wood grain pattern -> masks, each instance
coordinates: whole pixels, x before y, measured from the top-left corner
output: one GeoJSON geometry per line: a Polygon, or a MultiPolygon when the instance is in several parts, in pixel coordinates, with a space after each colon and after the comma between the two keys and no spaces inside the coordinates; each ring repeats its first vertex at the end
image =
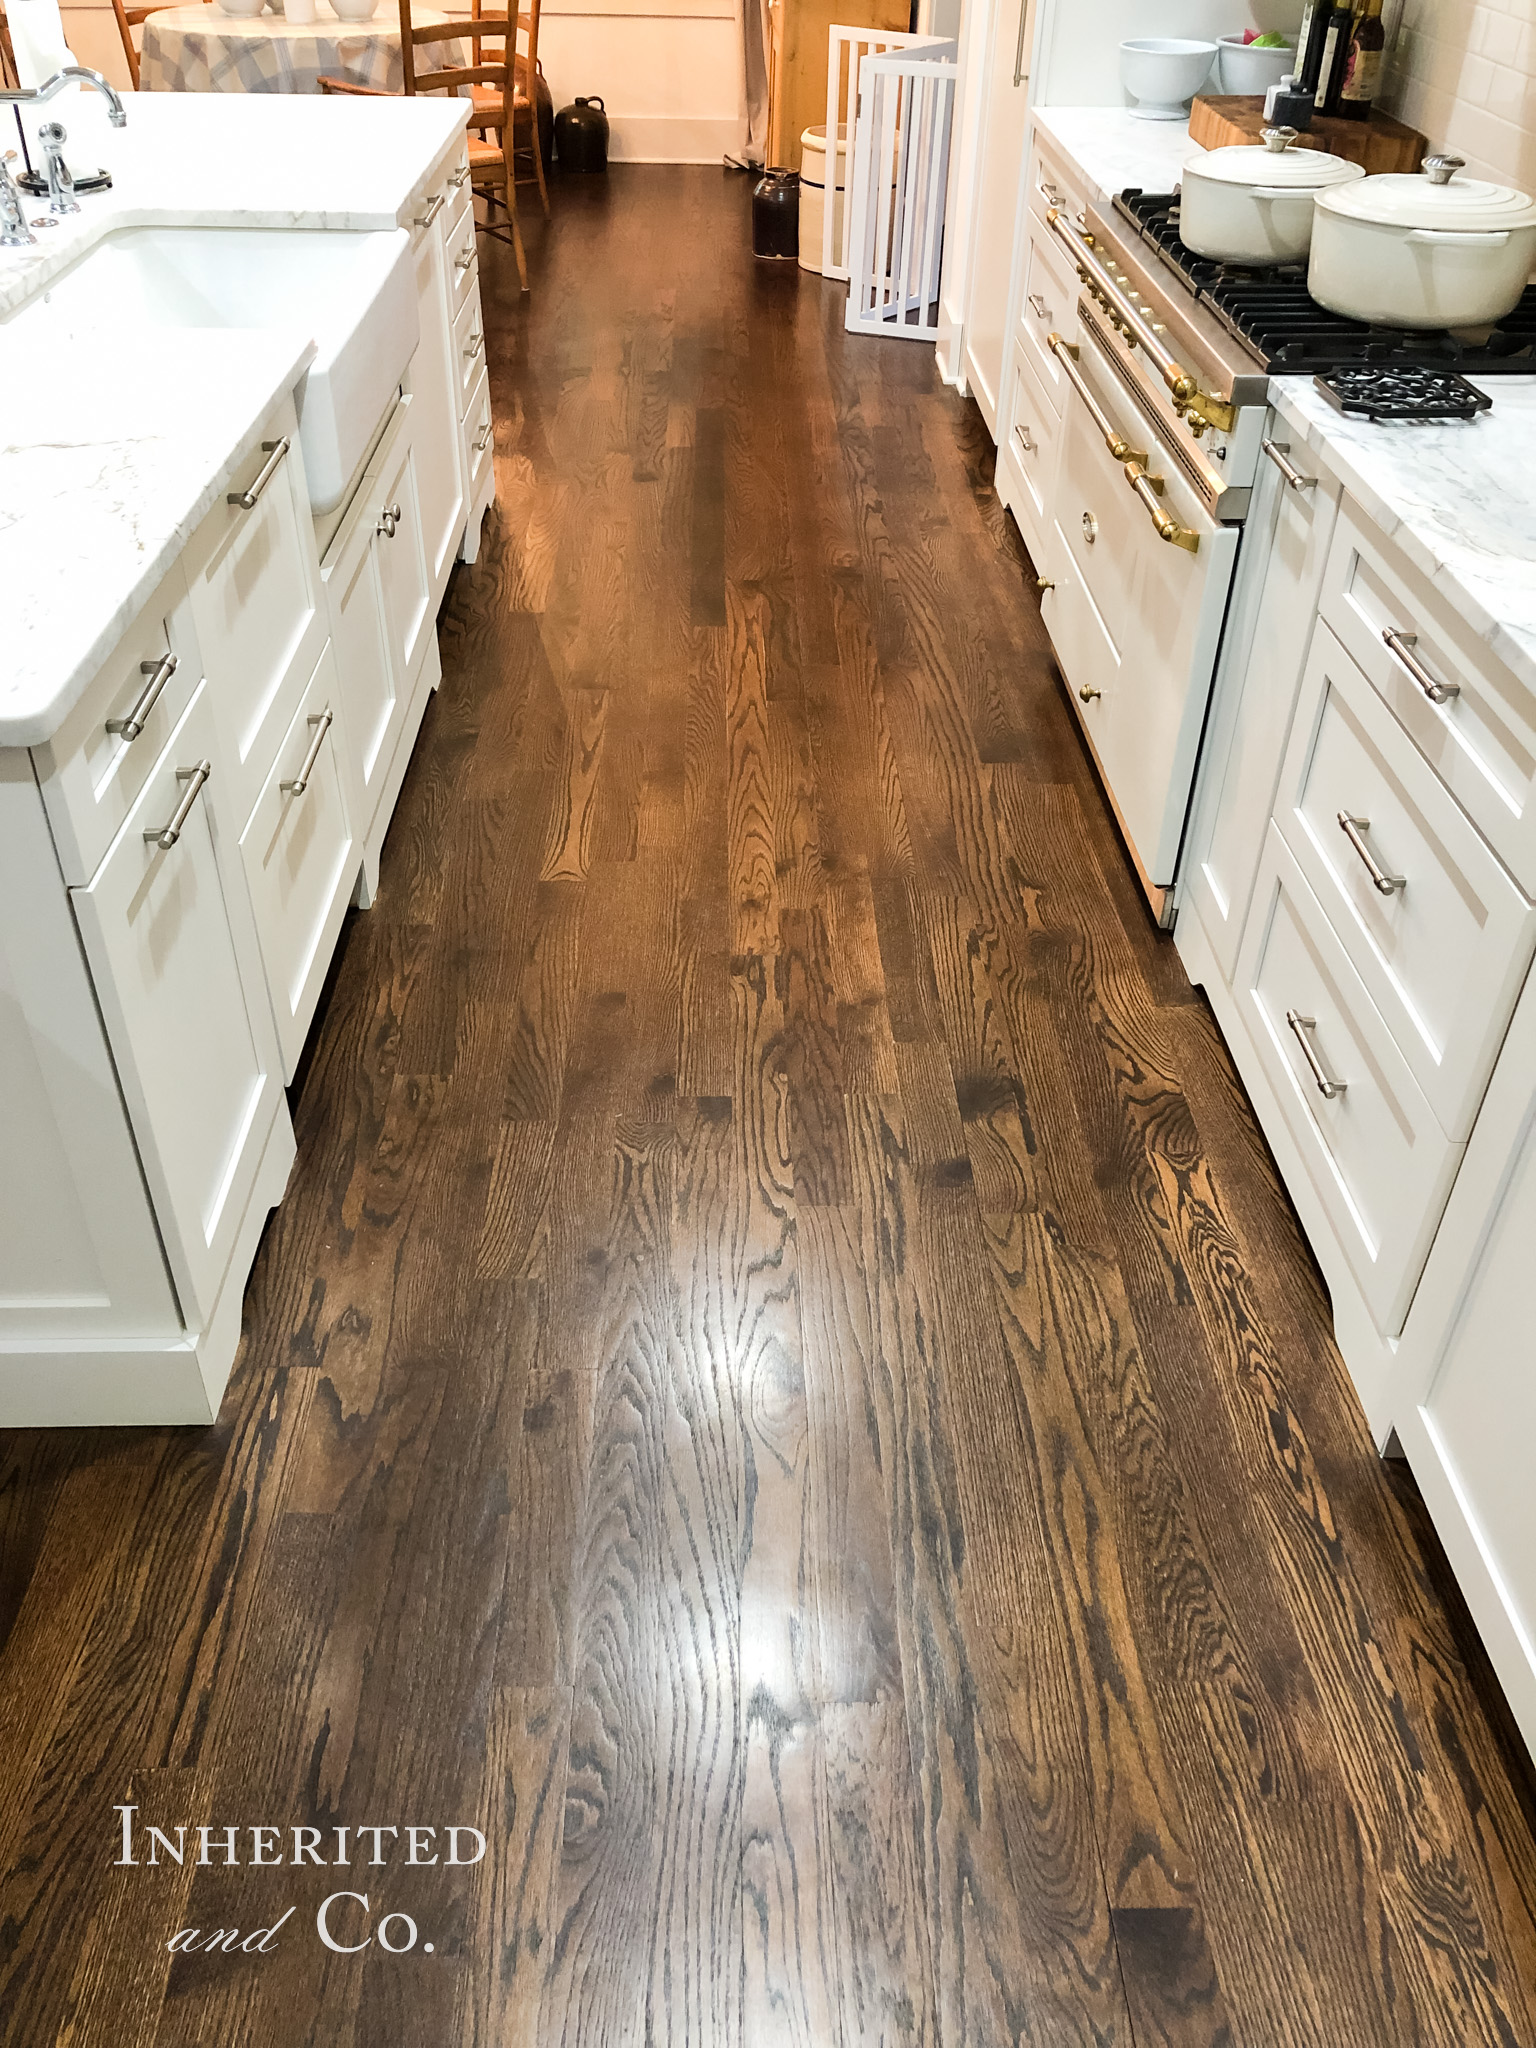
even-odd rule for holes
{"type": "Polygon", "coordinates": [[[557,188],[554,221],[531,226],[532,299],[493,245],[481,252],[501,492],[476,566],[457,574],[439,622],[444,660],[367,912],[350,918],[294,1098],[300,1161],[251,1276],[241,1357],[217,1428],[0,1440],[0,2039],[73,2048],[762,2048],[1525,2048],[1536,2041],[1536,1800],[1408,1474],[1379,1466],[1331,1337],[1327,1299],[1211,1018],[1147,916],[1057,680],[978,414],[937,383],[931,354],[846,336],[838,290],[748,255],[746,183],[714,170],[623,167],[557,188]],[[488,1850],[476,1866],[113,1867],[112,1804],[130,1797],[154,1825],[477,1826],[488,1850]],[[415,1919],[428,1951],[329,1953],[312,1932],[321,1898],[351,1888],[415,1919]],[[267,1925],[296,1908],[269,1955],[169,1954],[175,1929],[267,1925]]]}

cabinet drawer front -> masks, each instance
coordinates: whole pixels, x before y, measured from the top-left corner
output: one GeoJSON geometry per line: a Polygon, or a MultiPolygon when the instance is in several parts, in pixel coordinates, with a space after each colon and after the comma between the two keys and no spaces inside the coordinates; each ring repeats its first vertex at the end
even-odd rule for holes
{"type": "Polygon", "coordinates": [[[200,679],[200,664],[184,579],[178,567],[128,629],[119,646],[50,743],[34,750],[34,760],[66,881],[74,886],[88,882],[145,784],[200,679]]]}
{"type": "Polygon", "coordinates": [[[193,1326],[211,1311],[246,1208],[280,1088],[263,991],[247,984],[235,933],[242,907],[229,904],[216,848],[214,808],[220,753],[209,713],[210,683],[203,682],[91,885],[71,893],[164,1239],[193,1326]],[[169,827],[193,790],[190,772],[206,761],[215,767],[210,786],[198,789],[169,848],[145,839],[145,831],[169,827]]]}
{"type": "Polygon", "coordinates": [[[447,252],[447,271],[453,308],[456,314],[478,285],[478,271],[475,222],[471,208],[465,206],[452,227],[445,232],[445,245],[447,252]]]}
{"type": "Polygon", "coordinates": [[[1040,380],[1041,387],[1059,412],[1062,406],[1064,377],[1059,358],[1047,345],[1053,331],[1069,342],[1077,339],[1078,317],[1076,312],[1079,285],[1064,258],[1045,238],[1047,230],[1032,222],[1026,248],[1023,287],[1017,330],[1030,366],[1040,380]]]}
{"type": "MultiPolygon", "coordinates": [[[[224,737],[237,800],[226,813],[244,821],[262,785],[325,638],[313,525],[298,444],[296,416],[290,399],[263,431],[262,442],[290,441],[288,452],[251,507],[222,501],[208,517],[189,549],[188,573],[194,619],[214,713],[224,737]]],[[[258,447],[231,483],[231,495],[253,488],[269,459],[258,447]]]]}
{"type": "Polygon", "coordinates": [[[472,508],[481,504],[491,495],[486,488],[486,479],[494,464],[494,423],[488,376],[484,372],[470,398],[465,417],[466,452],[469,471],[468,501],[472,508]]]}
{"type": "Polygon", "coordinates": [[[1536,944],[1536,914],[1326,625],[1319,625],[1283,772],[1277,816],[1283,835],[1446,1131],[1454,1138],[1466,1138],[1536,944]]]}
{"type": "Polygon", "coordinates": [[[412,437],[408,415],[403,433],[393,443],[379,471],[378,494],[382,511],[373,533],[392,662],[402,687],[408,687],[419,665],[424,640],[433,623],[412,437]]]}
{"type": "Polygon", "coordinates": [[[1238,993],[1256,1049],[1379,1330],[1392,1337],[1400,1330],[1463,1149],[1447,1137],[1278,831],[1271,827],[1239,966],[1238,993]],[[1341,1087],[1330,1099],[1323,1086],[1341,1087]]]}
{"type": "Polygon", "coordinates": [[[1029,501],[1028,509],[1040,534],[1048,531],[1060,427],[1058,414],[1043,394],[1026,361],[1015,358],[1014,383],[1009,422],[1009,445],[1029,501]]]}
{"type": "Polygon", "coordinates": [[[1088,192],[1080,176],[1070,169],[1057,155],[1046,137],[1036,130],[1031,136],[1028,181],[1028,201],[1030,209],[1043,224],[1052,207],[1060,210],[1076,223],[1087,205],[1088,192]]]}
{"type": "Polygon", "coordinates": [[[328,643],[296,712],[240,841],[286,1076],[293,1077],[356,876],[359,858],[348,812],[344,771],[346,726],[334,660],[328,643]]]}
{"type": "Polygon", "coordinates": [[[485,340],[480,296],[477,288],[471,290],[455,315],[453,322],[452,360],[457,381],[460,419],[465,417],[469,400],[485,364],[485,340]]]}
{"type": "Polygon", "coordinates": [[[1536,695],[1497,660],[1487,645],[1433,592],[1426,579],[1345,500],[1325,576],[1322,613],[1427,760],[1508,865],[1527,894],[1536,896],[1536,695]],[[1454,685],[1457,693],[1434,702],[1424,684],[1436,689],[1454,685]],[[1398,637],[1397,652],[1383,638],[1389,631],[1398,637]]]}

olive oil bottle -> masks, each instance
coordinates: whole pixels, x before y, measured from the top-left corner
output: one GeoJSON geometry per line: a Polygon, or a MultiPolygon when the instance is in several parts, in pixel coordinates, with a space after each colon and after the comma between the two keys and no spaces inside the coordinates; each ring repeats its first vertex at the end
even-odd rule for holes
{"type": "Polygon", "coordinates": [[[1337,112],[1343,118],[1359,121],[1367,120],[1380,89],[1385,49],[1385,33],[1382,17],[1382,0],[1364,0],[1364,5],[1354,24],[1347,64],[1339,92],[1337,112]]]}

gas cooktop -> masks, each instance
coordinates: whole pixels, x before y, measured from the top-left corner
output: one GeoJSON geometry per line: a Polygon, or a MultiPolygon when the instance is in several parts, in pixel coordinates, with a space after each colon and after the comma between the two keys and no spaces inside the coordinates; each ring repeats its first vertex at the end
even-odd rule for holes
{"type": "Polygon", "coordinates": [[[1480,376],[1536,373],[1536,286],[1528,287],[1516,310],[1496,329],[1470,335],[1377,328],[1333,314],[1309,297],[1304,266],[1251,269],[1226,265],[1194,255],[1178,238],[1179,194],[1151,194],[1133,187],[1114,198],[1114,212],[1156,251],[1164,267],[1237,338],[1253,350],[1274,374],[1316,374],[1344,365],[1421,366],[1480,376]]]}

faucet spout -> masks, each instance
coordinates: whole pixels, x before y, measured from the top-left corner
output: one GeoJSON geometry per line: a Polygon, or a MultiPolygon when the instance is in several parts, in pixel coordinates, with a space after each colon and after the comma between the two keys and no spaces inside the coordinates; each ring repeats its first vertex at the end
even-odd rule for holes
{"type": "Polygon", "coordinates": [[[0,89],[0,103],[47,103],[72,82],[79,81],[91,85],[107,100],[109,124],[118,129],[126,127],[127,115],[119,94],[101,73],[86,67],[72,65],[63,68],[35,88],[20,87],[0,89]]]}

